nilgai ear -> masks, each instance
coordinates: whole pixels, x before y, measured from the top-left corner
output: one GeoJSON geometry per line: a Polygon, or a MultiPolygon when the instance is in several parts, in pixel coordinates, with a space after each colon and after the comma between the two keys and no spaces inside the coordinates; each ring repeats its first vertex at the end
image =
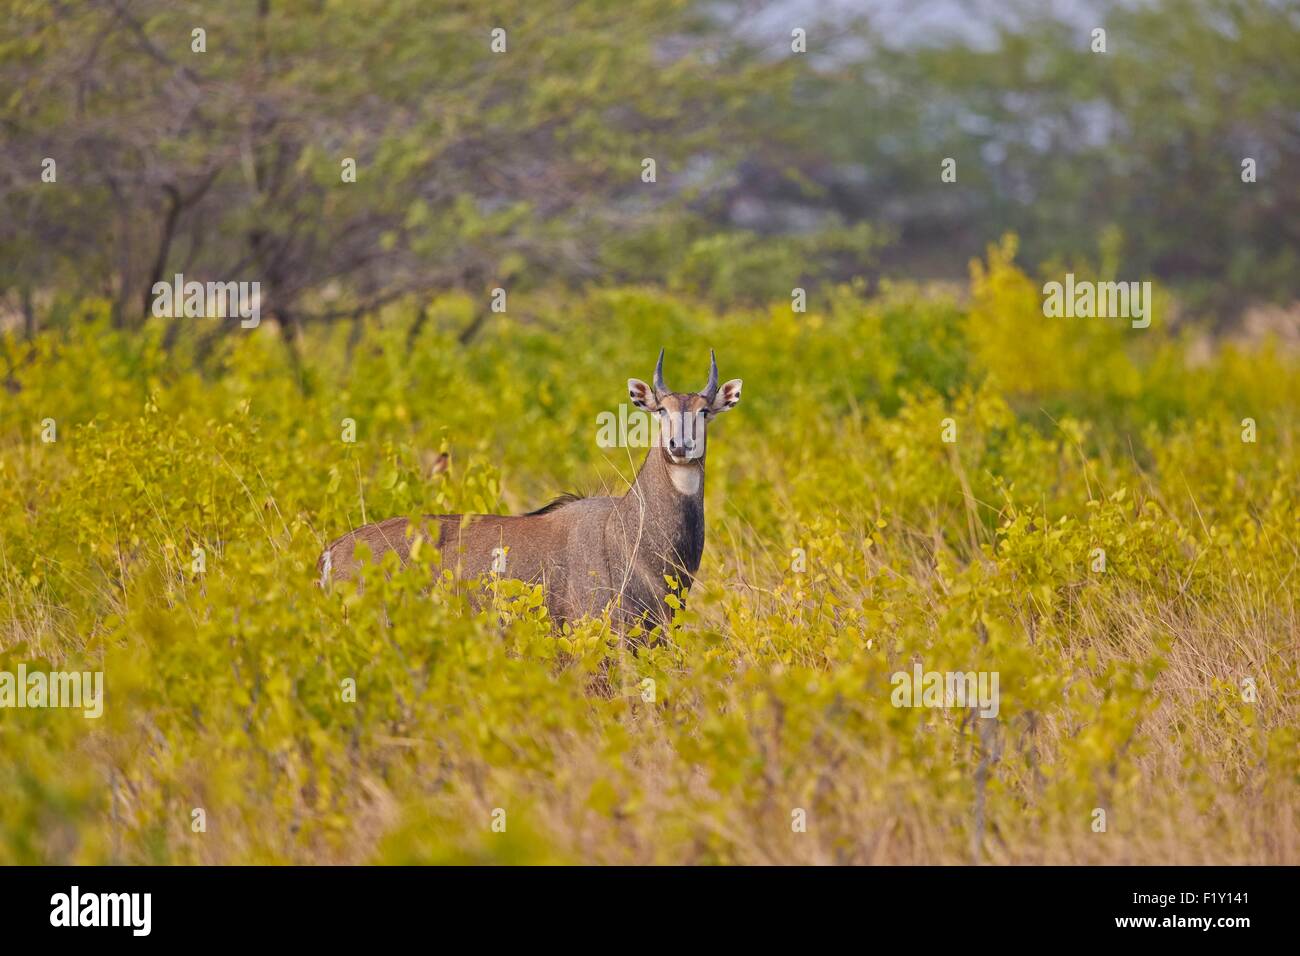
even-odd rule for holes
{"type": "Polygon", "coordinates": [[[653,389],[643,381],[634,378],[628,380],[628,386],[629,394],[635,406],[640,409],[649,412],[653,412],[659,409],[659,402],[653,389]]]}
{"type": "Polygon", "coordinates": [[[710,406],[710,411],[716,415],[735,407],[740,400],[743,381],[739,378],[725,382],[718,391],[710,406]]]}

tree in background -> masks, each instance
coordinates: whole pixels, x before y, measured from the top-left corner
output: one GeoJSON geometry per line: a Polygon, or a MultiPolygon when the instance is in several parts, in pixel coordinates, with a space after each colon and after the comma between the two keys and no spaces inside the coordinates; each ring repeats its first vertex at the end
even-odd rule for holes
{"type": "Polygon", "coordinates": [[[629,239],[661,230],[666,217],[689,218],[689,206],[746,146],[740,121],[765,99],[782,97],[794,64],[761,61],[688,3],[653,0],[572,3],[566,0],[494,5],[453,0],[358,0],[344,4],[283,0],[218,4],[120,0],[69,3],[17,0],[0,30],[0,86],[6,91],[0,120],[6,144],[0,166],[4,290],[30,313],[33,293],[56,288],[70,298],[93,293],[110,297],[118,325],[131,326],[148,316],[152,285],[181,271],[187,279],[260,280],[264,310],[290,329],[308,321],[358,315],[403,295],[459,286],[485,298],[487,290],[542,279],[634,278],[654,240],[637,252],[629,239]],[[40,179],[45,156],[56,160],[56,183],[40,179]],[[645,159],[655,160],[654,182],[645,182],[645,159]],[[607,249],[622,251],[624,263],[603,260],[607,249]]]}
{"type": "Polygon", "coordinates": [[[1060,16],[1031,5],[932,0],[899,7],[853,3],[555,0],[491,5],[459,0],[255,0],[221,5],[157,0],[12,1],[0,29],[0,297],[32,327],[43,302],[107,297],[120,326],[144,321],[153,283],[181,271],[187,278],[261,281],[265,310],[290,331],[306,322],[359,316],[393,299],[460,287],[486,303],[488,290],[560,282],[655,282],[725,301],[770,300],[819,281],[870,277],[882,267],[921,277],[960,277],[991,240],[1014,230],[1028,264],[1108,257],[1129,278],[1161,278],[1220,320],[1252,301],[1300,297],[1300,191],[1292,187],[1300,153],[1300,10],[1280,0],[1103,0],[1060,16]],[[42,182],[44,159],[57,161],[57,183],[42,182]],[[1252,159],[1256,182],[1242,182],[1244,160],[1252,159]],[[1095,52],[1095,28],[1106,30],[1105,52],[1095,52]]]}
{"type": "Polygon", "coordinates": [[[912,5],[905,14],[858,23],[856,51],[819,65],[815,77],[801,81],[798,107],[785,119],[808,147],[796,168],[814,184],[805,201],[834,207],[847,221],[868,220],[890,227],[898,239],[887,264],[921,275],[964,276],[966,262],[1005,231],[1020,233],[1022,256],[1033,264],[1057,258],[1098,257],[1109,236],[1122,236],[1121,267],[1128,278],[1156,276],[1178,287],[1193,304],[1224,319],[1251,300],[1300,298],[1300,190],[1295,186],[1300,152],[1300,6],[1279,0],[1151,0],[1143,3],[1099,2],[1063,13],[1031,3],[986,5],[931,1],[912,5]],[[915,20],[952,26],[940,35],[905,28],[915,20]],[[942,162],[954,159],[956,182],[942,181],[942,162]],[[1244,160],[1254,159],[1256,182],[1243,182],[1244,160]],[[1105,52],[1094,52],[1096,28],[1105,29],[1105,52]]]}

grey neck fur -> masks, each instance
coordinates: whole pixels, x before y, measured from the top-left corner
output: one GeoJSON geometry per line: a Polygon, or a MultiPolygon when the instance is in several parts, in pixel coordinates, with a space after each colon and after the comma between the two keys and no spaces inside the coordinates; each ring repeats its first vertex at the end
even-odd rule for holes
{"type": "MultiPolygon", "coordinates": [[[[663,568],[662,573],[679,570],[692,577],[699,568],[704,545],[704,458],[684,465],[672,465],[661,449],[651,447],[632,486],[620,501],[616,510],[624,527],[641,529],[631,562],[653,572],[663,568]],[[697,477],[684,472],[678,474],[696,478],[693,490],[686,493],[679,489],[670,469],[689,469],[697,471],[697,477]]],[[[690,586],[689,576],[683,584],[690,586]]]]}

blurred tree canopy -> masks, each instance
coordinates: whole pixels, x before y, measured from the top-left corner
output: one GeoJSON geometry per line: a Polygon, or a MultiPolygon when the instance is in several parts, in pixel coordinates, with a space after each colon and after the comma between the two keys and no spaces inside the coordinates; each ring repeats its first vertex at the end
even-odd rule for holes
{"type": "Polygon", "coordinates": [[[0,298],[31,325],[42,304],[103,295],[124,327],[145,320],[152,283],[181,271],[187,278],[261,281],[264,309],[285,327],[360,314],[399,297],[458,287],[486,299],[487,289],[556,282],[656,282],[725,299],[788,297],[791,287],[897,270],[920,276],[963,276],[967,261],[1006,230],[1020,233],[1022,257],[1035,262],[1094,258],[1108,248],[1124,278],[1163,278],[1221,315],[1255,299],[1291,300],[1300,294],[1296,241],[1300,232],[1300,7],[1281,0],[1103,0],[1066,18],[1023,2],[986,10],[955,0],[913,4],[953,28],[899,42],[897,23],[872,4],[666,0],[532,0],[529,4],[464,0],[243,0],[220,4],[155,0],[8,0],[0,34],[0,298]],[[956,159],[957,182],[940,181],[941,161],[956,159]],[[1093,27],[1106,29],[1106,52],[1094,52],[1093,27]],[[1255,160],[1257,182],[1242,182],[1244,159],[1255,160]],[[656,182],[643,182],[644,159],[655,160],[656,182]],[[792,49],[795,31],[806,31],[806,54],[792,49]],[[56,161],[56,183],[43,180],[46,158],[56,161]]]}
{"type": "MultiPolygon", "coordinates": [[[[739,126],[768,99],[783,96],[793,66],[760,61],[684,2],[535,0],[527,4],[486,4],[471,0],[260,0],[223,4],[128,0],[69,3],[22,0],[10,4],[0,38],[0,84],[3,88],[3,285],[25,299],[42,286],[109,296],[121,325],[144,319],[153,282],[172,277],[261,280],[264,309],[287,324],[358,313],[408,293],[454,286],[481,291],[534,277],[591,278],[608,274],[604,251],[687,216],[692,196],[708,186],[743,145],[739,126]],[[41,180],[43,158],[55,159],[56,183],[41,180]],[[642,181],[642,161],[655,159],[655,183],[642,181]],[[355,182],[346,181],[345,160],[355,161],[355,182]]],[[[643,258],[623,251],[628,271],[643,258]]]]}
{"type": "MultiPolygon", "coordinates": [[[[985,36],[955,29],[897,44],[900,20],[880,18],[862,26],[860,51],[806,83],[789,121],[803,128],[796,140],[809,144],[802,165],[827,202],[850,220],[862,218],[890,227],[898,240],[889,259],[917,271],[963,275],[969,258],[1008,230],[1020,234],[1022,256],[1033,262],[1098,257],[1114,246],[1124,278],[1158,278],[1179,288],[1190,302],[1223,317],[1251,300],[1290,301],[1300,296],[1300,9],[1295,0],[1156,0],[1086,3],[1062,16],[1058,6],[1015,0],[979,13],[985,36]],[[941,161],[956,159],[957,182],[941,182],[941,161]],[[1105,53],[1093,52],[1096,28],[1105,29],[1105,53]],[[1256,182],[1243,182],[1244,160],[1254,160],[1256,182]]],[[[911,11],[947,7],[949,25],[960,28],[976,16],[967,3],[919,3],[911,11]]]]}

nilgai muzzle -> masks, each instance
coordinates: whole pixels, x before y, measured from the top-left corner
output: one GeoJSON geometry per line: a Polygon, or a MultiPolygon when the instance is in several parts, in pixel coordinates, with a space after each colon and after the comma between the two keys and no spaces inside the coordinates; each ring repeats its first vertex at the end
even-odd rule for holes
{"type": "Polygon", "coordinates": [[[357,569],[356,544],[366,542],[375,560],[393,550],[406,562],[415,533],[439,547],[445,567],[452,567],[461,578],[500,576],[542,584],[549,613],[557,625],[585,615],[599,615],[609,606],[614,624],[622,631],[638,620],[648,627],[667,624],[672,612],[664,600],[671,592],[683,597],[699,567],[704,546],[704,481],[707,425],[716,416],[738,405],[743,381],[735,378],[720,386],[713,352],[707,385],[699,392],[673,393],[664,382],[661,350],[651,386],[635,378],[627,382],[633,405],[658,418],[658,433],[627,493],[619,497],[562,497],[536,511],[520,516],[466,515],[429,515],[414,529],[410,520],[399,517],[361,527],[329,544],[317,565],[322,584],[351,577],[357,569]],[[681,582],[675,593],[667,582],[669,575],[681,582]]]}

